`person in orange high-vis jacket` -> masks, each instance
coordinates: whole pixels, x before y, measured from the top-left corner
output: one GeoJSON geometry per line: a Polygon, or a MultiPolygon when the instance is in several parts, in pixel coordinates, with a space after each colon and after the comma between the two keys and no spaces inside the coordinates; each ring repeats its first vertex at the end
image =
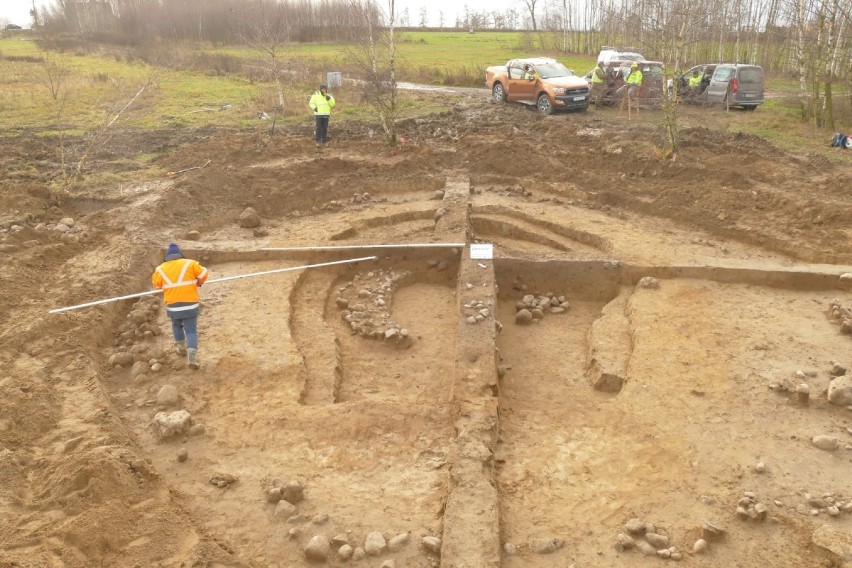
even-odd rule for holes
{"type": "Polygon", "coordinates": [[[169,243],[164,262],[157,267],[152,275],[152,285],[163,290],[167,313],[172,323],[172,329],[178,353],[187,356],[189,366],[194,369],[198,369],[198,340],[197,323],[200,310],[200,301],[198,289],[208,278],[208,271],[196,261],[185,258],[176,243],[169,243]]]}

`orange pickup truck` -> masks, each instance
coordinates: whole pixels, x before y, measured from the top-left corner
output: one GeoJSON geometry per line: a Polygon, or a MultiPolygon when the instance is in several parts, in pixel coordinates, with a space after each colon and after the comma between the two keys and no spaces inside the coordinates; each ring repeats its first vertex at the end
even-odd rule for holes
{"type": "Polygon", "coordinates": [[[517,102],[536,106],[541,113],[550,115],[556,110],[587,110],[589,102],[589,84],[585,79],[576,75],[559,61],[548,58],[528,58],[511,60],[504,65],[488,67],[486,71],[486,86],[490,89],[493,100],[497,102],[517,102]]]}

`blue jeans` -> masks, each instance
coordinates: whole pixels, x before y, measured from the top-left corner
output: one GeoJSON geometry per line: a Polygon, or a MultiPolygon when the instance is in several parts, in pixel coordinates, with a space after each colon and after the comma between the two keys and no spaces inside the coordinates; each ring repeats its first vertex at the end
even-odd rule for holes
{"type": "Polygon", "coordinates": [[[183,318],[171,317],[172,329],[175,340],[179,342],[186,340],[187,344],[187,348],[198,349],[198,336],[197,329],[198,315],[183,318]]]}

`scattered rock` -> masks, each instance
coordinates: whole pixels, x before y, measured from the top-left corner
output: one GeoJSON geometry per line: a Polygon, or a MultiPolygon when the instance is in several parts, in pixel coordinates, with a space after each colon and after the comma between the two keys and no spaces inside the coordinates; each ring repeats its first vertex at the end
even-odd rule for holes
{"type": "Polygon", "coordinates": [[[341,560],[347,560],[353,557],[354,549],[348,544],[344,544],[339,547],[337,554],[341,560]]]}
{"type": "Polygon", "coordinates": [[[204,434],[206,431],[206,427],[202,424],[193,424],[188,431],[189,436],[196,436],[204,434]]]}
{"type": "Polygon", "coordinates": [[[110,365],[114,366],[126,367],[134,364],[134,357],[132,353],[126,352],[120,352],[112,355],[109,360],[110,365]]]}
{"type": "Polygon", "coordinates": [[[616,543],[615,547],[618,552],[631,549],[635,546],[634,540],[629,536],[622,533],[616,534],[616,543]]]}
{"type": "Polygon", "coordinates": [[[326,513],[320,513],[315,515],[312,519],[312,523],[316,525],[321,525],[326,523],[329,519],[329,515],[326,513]]]}
{"type": "Polygon", "coordinates": [[[187,432],[191,425],[192,419],[190,414],[185,410],[180,410],[171,413],[161,412],[157,413],[154,418],[154,425],[155,431],[160,440],[163,440],[187,432]]]}
{"type": "Polygon", "coordinates": [[[295,505],[303,500],[304,488],[300,481],[295,480],[289,482],[284,489],[283,494],[283,499],[292,504],[295,505]]]}
{"type": "Polygon", "coordinates": [[[702,539],[698,539],[693,546],[693,552],[696,554],[703,554],[708,551],[709,546],[706,540],[702,539]]]}
{"type": "Polygon", "coordinates": [[[521,324],[527,324],[532,322],[533,318],[532,313],[527,309],[520,309],[516,314],[515,319],[516,323],[521,324]]]}
{"type": "Polygon", "coordinates": [[[630,534],[644,534],[646,530],[646,523],[640,519],[636,518],[631,518],[625,525],[625,530],[630,534]]]}
{"type": "Polygon", "coordinates": [[[323,535],[316,535],[311,538],[304,550],[304,553],[307,559],[315,561],[326,561],[330,554],[330,547],[328,539],[323,535]]]}
{"type": "Polygon", "coordinates": [[[846,375],[847,369],[841,365],[835,363],[831,369],[830,374],[832,377],[836,377],[846,375]]]}
{"type": "Polygon", "coordinates": [[[360,547],[356,547],[353,552],[352,556],[352,560],[355,561],[359,561],[365,558],[366,557],[366,553],[364,549],[360,547]]]}
{"type": "Polygon", "coordinates": [[[658,549],[667,548],[669,545],[668,537],[655,533],[650,532],[646,532],[644,536],[647,541],[653,546],[658,549]]]}
{"type": "Polygon", "coordinates": [[[638,285],[640,288],[651,289],[659,289],[659,283],[657,279],[653,277],[647,276],[639,279],[638,285]]]}
{"type": "Polygon", "coordinates": [[[268,503],[273,504],[277,504],[282,499],[283,489],[280,487],[272,487],[266,490],[266,499],[268,503]]]}
{"type": "Polygon", "coordinates": [[[813,533],[811,541],[817,547],[831,554],[834,558],[836,565],[844,566],[852,560],[852,535],[846,530],[839,530],[830,525],[824,525],[813,533]]]}
{"type": "Polygon", "coordinates": [[[387,543],[382,533],[375,531],[368,534],[365,541],[364,549],[367,554],[371,556],[378,556],[384,553],[387,549],[387,543]]]}
{"type": "Polygon", "coordinates": [[[397,552],[404,548],[408,543],[410,539],[410,533],[406,532],[397,535],[391,538],[388,542],[388,549],[392,552],[397,552]]]}
{"type": "Polygon", "coordinates": [[[146,373],[150,369],[147,363],[143,361],[136,361],[131,368],[131,376],[135,378],[139,375],[146,373]]]}
{"type": "Polygon", "coordinates": [[[158,392],[156,398],[158,406],[167,407],[175,407],[179,402],[179,396],[177,388],[173,385],[167,385],[162,386],[158,392]]]}
{"type": "Polygon", "coordinates": [[[649,556],[656,556],[657,550],[656,548],[645,540],[641,539],[635,540],[635,548],[643,554],[649,556]]]}
{"type": "Polygon", "coordinates": [[[439,537],[431,536],[423,536],[421,542],[423,548],[428,551],[435,554],[440,554],[442,545],[442,541],[439,537]]]}
{"type": "Polygon", "coordinates": [[[288,519],[296,514],[298,510],[296,506],[289,502],[283,499],[279,499],[277,503],[276,508],[273,515],[276,518],[284,519],[288,519]]]}
{"type": "Polygon", "coordinates": [[[763,473],[766,471],[766,467],[764,463],[765,462],[759,461],[755,466],[755,471],[758,473],[763,473]]]}
{"type": "Polygon", "coordinates": [[[725,535],[726,531],[722,528],[709,522],[705,521],[702,526],[702,531],[703,539],[707,541],[714,541],[722,539],[725,535]]]}
{"type": "Polygon", "coordinates": [[[73,218],[69,217],[65,217],[59,220],[59,224],[65,225],[66,227],[70,228],[74,226],[75,222],[73,218]]]}
{"type": "Polygon", "coordinates": [[[246,228],[254,228],[260,226],[261,222],[260,217],[254,208],[248,207],[239,215],[239,223],[241,227],[246,228]]]}
{"type": "Polygon", "coordinates": [[[185,448],[183,448],[178,451],[177,456],[177,461],[182,463],[187,461],[188,457],[188,450],[185,448]]]}
{"type": "Polygon", "coordinates": [[[531,542],[530,549],[539,554],[547,554],[552,553],[564,546],[564,542],[563,539],[557,538],[552,538],[550,539],[541,539],[531,542]]]}
{"type": "Polygon", "coordinates": [[[836,437],[828,435],[818,435],[812,438],[812,442],[814,446],[825,451],[835,451],[838,445],[838,441],[836,437]]]}
{"type": "Polygon", "coordinates": [[[332,538],[331,541],[332,546],[338,547],[350,544],[349,536],[345,533],[339,533],[332,538]]]}
{"type": "Polygon", "coordinates": [[[236,477],[229,474],[217,474],[210,478],[209,483],[219,488],[226,488],[232,484],[236,483],[238,481],[236,477]]]}
{"type": "Polygon", "coordinates": [[[852,376],[846,375],[842,375],[831,380],[828,390],[828,399],[831,404],[842,406],[848,406],[852,405],[852,376]]]}
{"type": "Polygon", "coordinates": [[[197,241],[200,240],[201,236],[199,231],[195,230],[191,230],[186,233],[185,238],[187,240],[193,241],[197,241]]]}

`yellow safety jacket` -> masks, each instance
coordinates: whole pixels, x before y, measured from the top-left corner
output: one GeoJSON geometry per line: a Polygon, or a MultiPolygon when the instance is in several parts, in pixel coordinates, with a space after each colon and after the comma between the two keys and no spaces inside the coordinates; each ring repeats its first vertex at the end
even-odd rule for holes
{"type": "Polygon", "coordinates": [[[330,115],[330,109],[335,106],[335,99],[329,94],[324,96],[320,91],[316,91],[312,96],[309,102],[309,107],[314,111],[315,115],[330,115]],[[325,99],[327,95],[328,99],[325,99]]]}
{"type": "Polygon", "coordinates": [[[184,258],[180,258],[164,262],[157,267],[152,275],[152,285],[164,291],[164,298],[168,311],[179,311],[197,308],[199,300],[198,285],[202,284],[208,279],[208,271],[196,261],[184,258]],[[181,304],[170,309],[171,304],[181,304]]]}
{"type": "Polygon", "coordinates": [[[700,75],[698,76],[690,76],[689,78],[688,85],[691,87],[696,87],[700,85],[701,81],[701,77],[700,75]]]}
{"type": "Polygon", "coordinates": [[[625,82],[630,85],[641,86],[643,79],[643,75],[641,71],[637,68],[631,72],[627,78],[625,82]]]}
{"type": "Polygon", "coordinates": [[[603,69],[597,66],[593,71],[591,81],[593,83],[603,83],[604,81],[605,73],[603,69]]]}

